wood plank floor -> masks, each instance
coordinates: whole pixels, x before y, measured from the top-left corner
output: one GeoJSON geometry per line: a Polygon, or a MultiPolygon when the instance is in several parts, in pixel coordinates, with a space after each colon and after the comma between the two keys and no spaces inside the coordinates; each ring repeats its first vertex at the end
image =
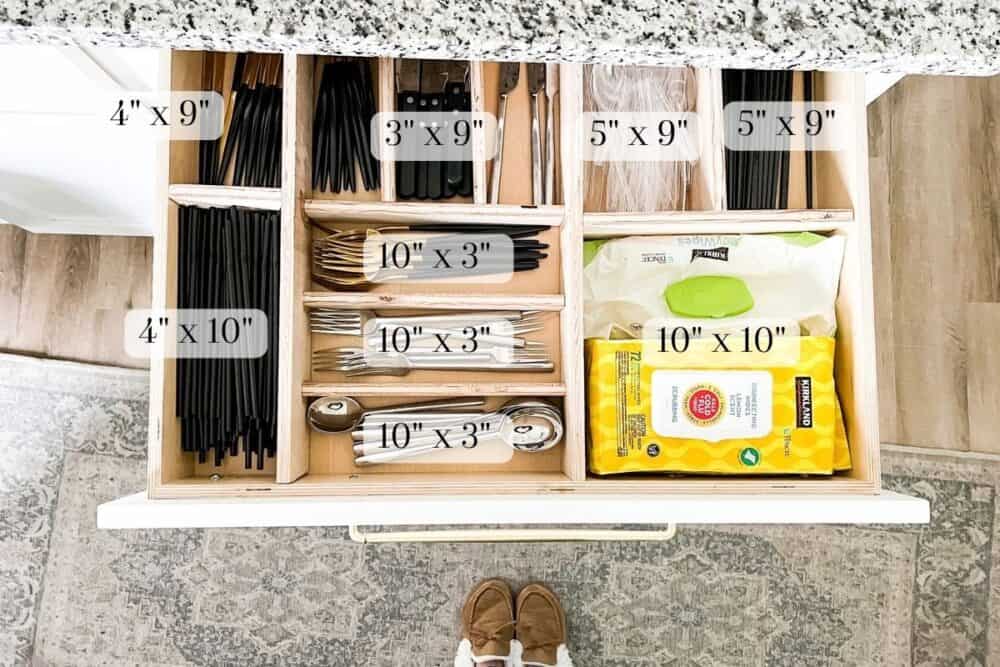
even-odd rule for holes
{"type": "Polygon", "coordinates": [[[1000,357],[996,351],[996,328],[1000,321],[1000,130],[994,110],[1000,108],[1000,78],[907,77],[869,108],[869,130],[882,441],[959,450],[1000,452],[1000,357]]]}
{"type": "Polygon", "coordinates": [[[147,362],[126,356],[122,342],[122,323],[127,310],[150,306],[152,239],[133,237],[111,237],[32,234],[12,225],[0,225],[0,350],[116,366],[145,367],[147,362]]]}

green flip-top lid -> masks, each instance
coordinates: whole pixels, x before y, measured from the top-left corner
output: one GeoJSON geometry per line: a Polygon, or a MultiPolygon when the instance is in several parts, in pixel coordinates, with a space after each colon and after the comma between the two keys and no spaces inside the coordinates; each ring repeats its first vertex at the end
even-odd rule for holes
{"type": "Polygon", "coordinates": [[[669,308],[674,314],[686,317],[709,318],[722,318],[738,315],[751,309],[754,304],[752,296],[744,281],[736,277],[704,275],[691,277],[671,284],[665,290],[664,297],[669,308]]]}

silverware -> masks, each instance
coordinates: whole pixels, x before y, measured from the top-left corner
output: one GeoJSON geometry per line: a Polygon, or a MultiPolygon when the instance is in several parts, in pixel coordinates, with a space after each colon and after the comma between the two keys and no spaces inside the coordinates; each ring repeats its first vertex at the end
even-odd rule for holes
{"type": "Polygon", "coordinates": [[[551,404],[537,400],[524,400],[519,402],[509,404],[504,408],[507,418],[503,427],[510,433],[505,435],[505,439],[512,448],[518,451],[536,453],[553,448],[562,440],[564,433],[561,413],[551,404]]]}
{"type": "MultiPolygon", "coordinates": [[[[443,426],[475,422],[486,429],[475,431],[480,443],[487,438],[498,436],[514,450],[526,452],[537,452],[554,447],[563,437],[562,415],[551,404],[533,399],[517,399],[508,402],[494,412],[467,415],[460,419],[439,419],[432,425],[440,430],[443,426]]],[[[422,454],[436,449],[441,440],[436,432],[409,438],[406,448],[397,451],[417,450],[422,454]],[[436,445],[427,449],[426,444],[436,445]]],[[[364,432],[356,431],[354,450],[355,455],[375,454],[386,449],[381,442],[375,443],[363,441],[364,432]]],[[[420,420],[415,416],[407,415],[406,423],[412,424],[420,420]]],[[[395,415],[385,415],[385,421],[390,422],[395,415]]],[[[368,432],[381,434],[379,426],[368,432]]]]}
{"type": "Polygon", "coordinates": [[[520,64],[506,62],[500,64],[499,97],[499,108],[496,135],[496,155],[493,160],[492,169],[490,203],[499,204],[500,182],[501,178],[504,143],[505,120],[509,95],[518,84],[520,69],[520,64]]]}
{"type": "Polygon", "coordinates": [[[480,408],[486,403],[483,398],[437,400],[366,410],[353,398],[345,396],[329,396],[316,399],[307,409],[307,419],[314,430],[324,434],[351,433],[356,464],[361,466],[379,464],[440,451],[441,439],[440,431],[450,426],[476,424],[475,435],[479,444],[497,439],[516,451],[539,452],[555,447],[562,440],[564,432],[561,413],[554,405],[532,398],[511,400],[493,412],[470,411],[466,408],[480,408]],[[406,429],[406,444],[401,448],[389,448],[383,440],[386,426],[397,426],[401,424],[429,426],[431,431],[406,429]]]}
{"type": "MultiPolygon", "coordinates": [[[[489,429],[475,433],[480,444],[491,438],[498,439],[517,451],[534,453],[544,451],[556,446],[562,440],[564,432],[561,413],[551,404],[533,399],[521,399],[509,402],[493,413],[485,415],[479,419],[490,423],[489,429]]],[[[388,450],[379,443],[373,446],[371,442],[355,442],[354,451],[357,456],[355,465],[373,465],[430,454],[440,450],[440,440],[435,433],[415,440],[410,438],[405,448],[388,450]]]]}
{"type": "MultiPolygon", "coordinates": [[[[396,67],[396,110],[400,112],[415,112],[419,110],[420,99],[421,63],[417,60],[404,59],[397,62],[396,67]]],[[[396,160],[397,196],[402,199],[411,199],[416,197],[417,189],[417,163],[412,161],[404,161],[396,160]]],[[[386,142],[384,136],[381,141],[386,142]]]]}
{"type": "Polygon", "coordinates": [[[488,254],[477,262],[469,277],[536,270],[548,255],[549,244],[538,241],[535,237],[549,227],[542,225],[506,225],[454,224],[440,225],[424,223],[363,229],[333,229],[314,221],[313,225],[329,233],[312,241],[312,273],[315,281],[332,289],[340,287],[362,287],[390,280],[434,280],[443,277],[435,265],[440,252],[458,247],[467,240],[469,234],[490,234],[509,238],[513,251],[511,258],[505,253],[488,254]],[[379,254],[388,243],[403,244],[408,248],[405,265],[384,267],[379,254]]]}
{"type": "Polygon", "coordinates": [[[546,65],[545,93],[546,97],[546,121],[545,182],[545,196],[544,203],[549,204],[555,204],[555,98],[559,90],[559,65],[550,63],[546,65]]]}
{"type": "Polygon", "coordinates": [[[546,67],[544,63],[528,63],[527,71],[530,100],[531,126],[532,191],[533,205],[540,205],[544,202],[543,181],[543,174],[545,167],[545,157],[542,152],[541,131],[541,122],[539,100],[539,95],[543,92],[546,81],[546,67]]]}
{"type": "Polygon", "coordinates": [[[485,402],[483,398],[471,399],[458,399],[438,400],[369,410],[365,410],[355,399],[344,396],[325,396],[312,401],[307,411],[307,419],[313,429],[322,433],[339,433],[354,430],[367,416],[418,413],[425,410],[439,409],[443,410],[474,407],[481,407],[485,402]]]}
{"type": "Polygon", "coordinates": [[[403,376],[414,370],[485,371],[524,372],[547,372],[553,370],[554,366],[546,351],[506,350],[502,360],[497,359],[498,355],[488,352],[440,354],[429,352],[419,352],[415,354],[385,353],[367,353],[360,348],[344,347],[315,350],[312,356],[312,364],[314,372],[340,372],[352,377],[376,375],[403,376]]]}
{"type": "Polygon", "coordinates": [[[370,344],[376,344],[381,331],[404,329],[408,332],[414,348],[420,349],[422,341],[436,348],[443,337],[454,336],[460,338],[468,337],[469,329],[473,328],[476,344],[495,345],[517,348],[537,347],[544,344],[536,341],[527,341],[521,336],[542,330],[539,316],[509,310],[506,317],[494,315],[484,317],[474,313],[458,313],[451,315],[440,315],[397,317],[381,317],[370,311],[359,311],[328,309],[316,309],[310,312],[311,333],[328,335],[362,336],[370,344]],[[498,333],[484,333],[487,329],[498,333]],[[511,314],[518,319],[508,319],[511,314]]]}
{"type": "Polygon", "coordinates": [[[383,323],[390,322],[394,324],[419,324],[424,323],[443,324],[458,318],[471,323],[502,321],[524,325],[534,317],[538,311],[460,311],[453,314],[409,316],[399,316],[381,315],[372,310],[327,308],[321,307],[310,310],[310,320],[313,326],[313,333],[323,333],[337,335],[360,335],[374,333],[383,323]]]}
{"type": "Polygon", "coordinates": [[[379,353],[387,346],[392,345],[393,335],[408,337],[408,350],[404,353],[408,356],[423,353],[430,353],[447,358],[461,351],[474,352],[483,349],[491,350],[490,355],[501,362],[504,354],[509,354],[509,350],[518,350],[533,351],[544,350],[545,344],[539,341],[528,341],[521,337],[483,334],[475,333],[467,329],[443,329],[422,327],[419,332],[411,333],[412,329],[403,328],[405,334],[396,333],[401,329],[383,329],[384,333],[362,337],[362,344],[368,354],[379,353]]]}
{"type": "MultiPolygon", "coordinates": [[[[432,60],[422,60],[421,65],[420,98],[418,107],[421,112],[438,113],[442,112],[444,97],[443,92],[446,87],[448,76],[448,63],[444,61],[432,60]]],[[[416,199],[422,199],[441,200],[443,193],[444,186],[443,171],[443,163],[438,160],[417,162],[416,171],[416,199]]]]}
{"type": "MultiPolygon", "coordinates": [[[[382,436],[384,426],[391,426],[401,423],[412,425],[418,424],[435,429],[475,422],[481,422],[485,419],[494,417],[493,413],[479,412],[391,412],[367,415],[355,429],[351,431],[351,437],[356,442],[366,442],[375,436],[382,436]],[[400,417],[406,417],[401,422],[400,417]]],[[[372,450],[383,445],[372,445],[369,441],[368,444],[355,444],[355,453],[362,453],[361,450],[372,450]]],[[[411,439],[416,441],[428,438],[435,438],[436,434],[432,431],[411,439]]]]}

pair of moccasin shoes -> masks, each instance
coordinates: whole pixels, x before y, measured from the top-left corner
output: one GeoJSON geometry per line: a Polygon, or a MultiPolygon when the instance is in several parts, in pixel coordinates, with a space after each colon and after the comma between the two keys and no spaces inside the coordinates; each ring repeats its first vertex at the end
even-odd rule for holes
{"type": "Polygon", "coordinates": [[[468,597],[462,611],[462,623],[463,637],[454,663],[456,667],[573,667],[566,644],[566,625],[564,612],[555,594],[541,584],[530,584],[520,591],[515,601],[510,586],[501,579],[490,579],[479,584],[468,597]]]}

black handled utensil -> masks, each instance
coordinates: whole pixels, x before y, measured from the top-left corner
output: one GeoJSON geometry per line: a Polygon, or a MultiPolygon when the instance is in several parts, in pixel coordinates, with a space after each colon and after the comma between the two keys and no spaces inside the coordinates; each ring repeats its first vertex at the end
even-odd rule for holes
{"type": "Polygon", "coordinates": [[[500,64],[500,75],[498,92],[499,96],[499,107],[495,143],[496,154],[492,162],[491,187],[489,203],[499,204],[504,144],[505,124],[509,94],[517,87],[520,73],[520,63],[505,62],[500,64]]]}
{"type": "Polygon", "coordinates": [[[546,78],[546,67],[544,63],[528,63],[527,72],[530,99],[531,133],[532,203],[537,206],[545,203],[544,182],[544,176],[547,158],[544,154],[541,133],[542,122],[540,111],[539,97],[544,93],[546,78]]]}
{"type": "MultiPolygon", "coordinates": [[[[413,60],[401,60],[397,64],[397,110],[401,112],[415,112],[419,110],[420,90],[420,62],[413,60]]],[[[417,192],[416,177],[416,163],[412,161],[396,161],[397,181],[397,196],[403,199],[411,199],[416,197],[417,192]]]]}
{"type": "Polygon", "coordinates": [[[313,167],[312,180],[314,189],[327,190],[337,193],[347,190],[357,192],[359,174],[363,190],[370,191],[380,188],[380,164],[371,151],[371,121],[375,113],[375,107],[371,63],[364,59],[337,59],[323,65],[314,113],[313,140],[313,167]]]}

